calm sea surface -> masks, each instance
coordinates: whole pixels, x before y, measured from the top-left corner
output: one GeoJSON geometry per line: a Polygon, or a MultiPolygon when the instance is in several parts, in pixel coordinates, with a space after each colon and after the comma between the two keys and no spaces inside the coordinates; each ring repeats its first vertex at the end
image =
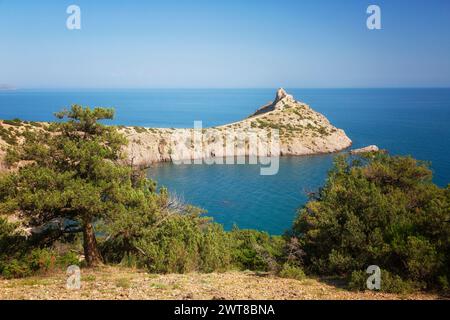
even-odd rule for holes
{"type": "MultiPolygon", "coordinates": [[[[409,154],[419,159],[430,161],[435,175],[434,181],[442,187],[450,183],[450,89],[287,89],[297,100],[304,101],[323,114],[337,127],[344,129],[357,147],[374,144],[395,154],[409,154]]],[[[306,193],[321,187],[331,165],[333,156],[292,157],[281,158],[279,174],[272,176],[259,176],[259,166],[243,165],[228,166],[224,165],[186,165],[158,164],[149,169],[150,176],[191,203],[207,209],[209,214],[228,229],[235,224],[242,228],[254,228],[278,234],[289,228],[295,215],[296,209],[306,202],[306,193]]],[[[204,126],[213,126],[242,119],[273,98],[276,89],[159,90],[30,90],[0,91],[0,119],[20,118],[24,120],[43,121],[53,120],[53,113],[73,103],[92,106],[110,106],[116,109],[114,124],[160,127],[193,127],[193,120],[202,120],[204,126]]]]}

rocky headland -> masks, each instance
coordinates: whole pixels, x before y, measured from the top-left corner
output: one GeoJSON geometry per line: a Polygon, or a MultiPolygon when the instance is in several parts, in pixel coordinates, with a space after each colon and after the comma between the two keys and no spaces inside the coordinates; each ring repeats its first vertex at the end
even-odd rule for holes
{"type": "MultiPolygon", "coordinates": [[[[137,166],[146,167],[156,162],[160,162],[214,158],[233,156],[248,156],[256,153],[261,156],[308,155],[337,152],[349,147],[352,143],[343,130],[332,125],[325,116],[315,111],[305,103],[297,101],[283,89],[278,89],[274,101],[260,108],[250,116],[240,121],[216,127],[198,129],[190,128],[183,129],[151,128],[124,126],[118,126],[119,130],[126,136],[129,142],[125,150],[129,162],[137,166]],[[248,138],[251,132],[256,133],[263,142],[270,144],[279,136],[279,142],[277,148],[252,148],[251,143],[248,138]],[[229,140],[230,132],[234,138],[229,140]]],[[[0,126],[0,159],[3,160],[7,149],[11,144],[20,143],[26,130],[45,130],[48,124],[35,122],[4,120],[0,126]]],[[[1,168],[6,169],[5,165],[2,161],[1,168]]]]}

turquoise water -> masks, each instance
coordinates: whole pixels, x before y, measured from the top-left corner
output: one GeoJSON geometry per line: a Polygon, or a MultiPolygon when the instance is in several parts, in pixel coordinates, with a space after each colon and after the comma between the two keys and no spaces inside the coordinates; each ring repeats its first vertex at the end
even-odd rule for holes
{"type": "Polygon", "coordinates": [[[176,192],[185,200],[208,210],[208,215],[213,216],[216,221],[223,224],[227,230],[235,224],[241,228],[253,228],[267,231],[273,234],[281,234],[291,225],[297,208],[307,200],[307,193],[317,190],[326,178],[326,174],[332,163],[333,156],[310,156],[306,157],[281,157],[279,172],[272,176],[261,176],[257,165],[177,165],[162,163],[149,168],[149,175],[176,192]]]}
{"type": "MultiPolygon", "coordinates": [[[[329,118],[334,125],[344,129],[354,143],[354,147],[376,144],[394,154],[410,154],[419,159],[431,161],[436,183],[443,186],[450,182],[450,89],[287,89],[297,100],[304,101],[329,118]]],[[[305,157],[288,157],[280,159],[280,172],[274,176],[259,176],[259,166],[241,165],[232,166],[220,165],[186,165],[158,164],[149,169],[149,175],[189,202],[207,209],[209,214],[228,229],[235,223],[242,228],[255,228],[279,235],[291,225],[296,209],[306,201],[306,194],[322,185],[332,161],[332,155],[305,157]]],[[[193,120],[202,120],[204,126],[211,126],[239,120],[253,112],[258,107],[273,99],[275,89],[168,90],[21,90],[0,92],[0,118],[5,119],[18,117],[25,120],[43,121],[52,120],[52,113],[72,103],[94,106],[114,106],[117,112],[115,124],[163,127],[193,127],[193,120]]]]}

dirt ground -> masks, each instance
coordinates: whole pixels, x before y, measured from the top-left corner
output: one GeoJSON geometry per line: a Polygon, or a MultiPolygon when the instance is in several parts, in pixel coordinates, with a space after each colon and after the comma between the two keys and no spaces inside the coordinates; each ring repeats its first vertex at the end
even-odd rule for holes
{"type": "Polygon", "coordinates": [[[0,279],[0,299],[140,299],[260,299],[264,300],[283,299],[301,300],[306,299],[371,299],[440,299],[445,298],[434,294],[422,293],[406,295],[389,294],[373,292],[351,292],[341,288],[339,284],[324,280],[308,278],[304,280],[285,279],[265,274],[257,274],[253,272],[234,272],[203,274],[194,273],[186,274],[170,274],[166,275],[150,274],[139,270],[117,267],[104,266],[96,269],[81,269],[81,289],[66,289],[67,275],[63,272],[22,279],[0,279]]]}

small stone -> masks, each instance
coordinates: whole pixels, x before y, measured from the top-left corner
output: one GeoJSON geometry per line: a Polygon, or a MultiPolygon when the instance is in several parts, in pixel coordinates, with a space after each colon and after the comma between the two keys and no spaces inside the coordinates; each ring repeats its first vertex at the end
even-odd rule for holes
{"type": "Polygon", "coordinates": [[[356,149],[350,151],[351,154],[359,154],[363,153],[374,152],[379,151],[379,150],[378,146],[374,145],[370,145],[362,148],[356,149]]]}

